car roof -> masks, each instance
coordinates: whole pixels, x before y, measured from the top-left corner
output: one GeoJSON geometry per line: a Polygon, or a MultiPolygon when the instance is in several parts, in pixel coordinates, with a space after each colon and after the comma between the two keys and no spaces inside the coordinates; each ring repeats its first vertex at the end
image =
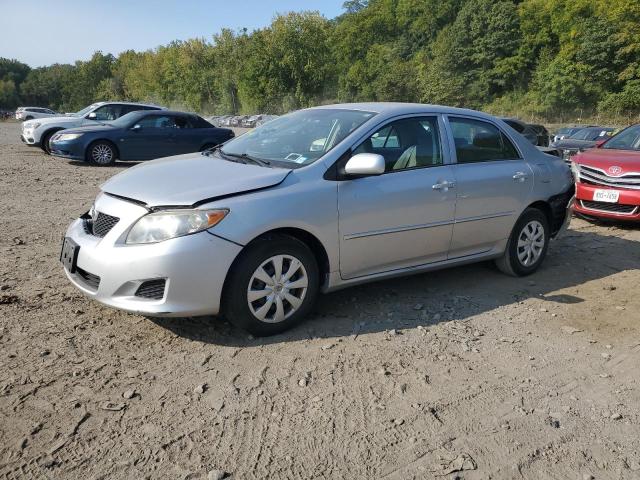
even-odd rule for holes
{"type": "Polygon", "coordinates": [[[135,113],[143,114],[152,116],[155,115],[159,116],[162,115],[172,115],[195,116],[200,117],[196,113],[179,111],[174,111],[164,109],[166,110],[145,110],[135,111],[135,113]]]}
{"type": "Polygon", "coordinates": [[[523,126],[531,125],[519,119],[511,117],[500,117],[500,119],[506,122],[508,121],[520,124],[523,126]]]}
{"type": "Polygon", "coordinates": [[[469,109],[437,105],[413,103],[387,102],[367,102],[365,103],[350,103],[327,105],[310,108],[313,109],[343,109],[363,111],[388,115],[398,115],[418,113],[434,113],[447,114],[468,115],[482,117],[489,119],[498,118],[486,113],[469,109]]]}
{"type": "Polygon", "coordinates": [[[166,110],[166,107],[161,106],[159,105],[147,103],[134,102],[118,101],[98,101],[100,102],[95,102],[90,105],[92,105],[99,106],[107,104],[131,105],[135,106],[139,106],[152,107],[166,110]]]}

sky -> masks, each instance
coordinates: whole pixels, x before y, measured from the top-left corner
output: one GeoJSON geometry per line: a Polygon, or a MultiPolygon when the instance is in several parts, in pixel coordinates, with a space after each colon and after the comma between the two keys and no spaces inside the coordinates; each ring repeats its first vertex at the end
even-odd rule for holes
{"type": "Polygon", "coordinates": [[[333,18],[342,13],[343,0],[114,0],[0,0],[0,57],[14,58],[33,67],[89,59],[94,51],[117,54],[127,49],[144,50],[166,44],[173,40],[184,40],[197,37],[209,38],[223,28],[239,29],[244,28],[251,30],[269,25],[276,13],[307,10],[317,10],[328,18],[333,18]]]}

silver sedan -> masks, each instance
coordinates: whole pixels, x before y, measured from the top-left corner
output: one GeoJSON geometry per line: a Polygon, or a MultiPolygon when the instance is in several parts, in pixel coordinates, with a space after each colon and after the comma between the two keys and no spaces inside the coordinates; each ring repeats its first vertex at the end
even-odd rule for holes
{"type": "Polygon", "coordinates": [[[150,316],[187,316],[224,314],[231,322],[257,335],[271,335],[287,329],[309,313],[318,294],[360,283],[490,259],[505,273],[519,276],[533,274],[543,262],[550,240],[562,230],[569,218],[573,188],[571,173],[562,160],[542,153],[502,121],[482,112],[429,105],[372,103],[325,106],[294,112],[276,119],[213,150],[157,160],[128,169],[104,183],[91,210],[69,225],[60,256],[69,280],[86,295],[113,307],[150,316]]]}

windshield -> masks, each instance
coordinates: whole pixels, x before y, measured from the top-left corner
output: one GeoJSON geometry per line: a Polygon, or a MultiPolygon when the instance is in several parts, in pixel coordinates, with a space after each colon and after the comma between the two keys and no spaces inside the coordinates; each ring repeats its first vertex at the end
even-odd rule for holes
{"type": "Polygon", "coordinates": [[[99,105],[97,104],[92,104],[77,112],[72,114],[74,116],[81,117],[85,115],[99,105]]]}
{"type": "Polygon", "coordinates": [[[611,134],[611,130],[606,128],[586,128],[580,130],[574,134],[569,137],[577,140],[589,140],[591,141],[596,140],[599,138],[608,136],[611,134]]]}
{"type": "Polygon", "coordinates": [[[593,135],[594,137],[594,131],[590,129],[581,129],[576,132],[570,136],[570,138],[578,140],[585,140],[590,139],[593,135]]]}
{"type": "Polygon", "coordinates": [[[326,109],[322,108],[298,111],[278,118],[239,137],[225,144],[222,150],[222,155],[244,156],[284,163],[288,166],[305,165],[312,163],[330,150],[340,142],[349,134],[375,115],[375,113],[362,111],[339,109],[326,109]]]}
{"type": "Polygon", "coordinates": [[[613,137],[601,146],[605,149],[630,150],[640,150],[640,125],[636,125],[628,128],[613,137]]]}

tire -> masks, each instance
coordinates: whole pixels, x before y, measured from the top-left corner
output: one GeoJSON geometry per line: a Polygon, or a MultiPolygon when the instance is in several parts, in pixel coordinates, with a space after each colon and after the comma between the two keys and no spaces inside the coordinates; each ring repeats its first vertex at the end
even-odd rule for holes
{"type": "Polygon", "coordinates": [[[280,333],[294,326],[310,312],[317,297],[319,288],[319,271],[316,259],[307,245],[295,238],[285,235],[274,235],[255,240],[238,258],[232,266],[223,293],[223,314],[230,322],[256,336],[268,336],[280,333]],[[280,264],[281,275],[275,282],[276,264],[280,264]],[[249,295],[250,290],[254,292],[251,302],[249,295]],[[298,288],[286,288],[287,284],[298,288]],[[281,281],[289,276],[288,281],[281,281]]]}
{"type": "Polygon", "coordinates": [[[513,276],[526,276],[535,272],[541,265],[546,255],[550,237],[550,230],[548,218],[543,212],[535,208],[527,208],[515,224],[508,241],[506,249],[502,257],[498,258],[495,262],[498,268],[506,274],[513,276]]]}
{"type": "Polygon", "coordinates": [[[41,139],[40,144],[41,149],[47,154],[51,154],[49,147],[49,141],[54,134],[58,132],[56,131],[49,131],[51,132],[46,132],[42,135],[41,139]]]}
{"type": "Polygon", "coordinates": [[[87,148],[86,157],[87,160],[95,165],[104,166],[112,165],[117,160],[117,152],[114,146],[111,142],[101,140],[93,143],[87,148]]]}

